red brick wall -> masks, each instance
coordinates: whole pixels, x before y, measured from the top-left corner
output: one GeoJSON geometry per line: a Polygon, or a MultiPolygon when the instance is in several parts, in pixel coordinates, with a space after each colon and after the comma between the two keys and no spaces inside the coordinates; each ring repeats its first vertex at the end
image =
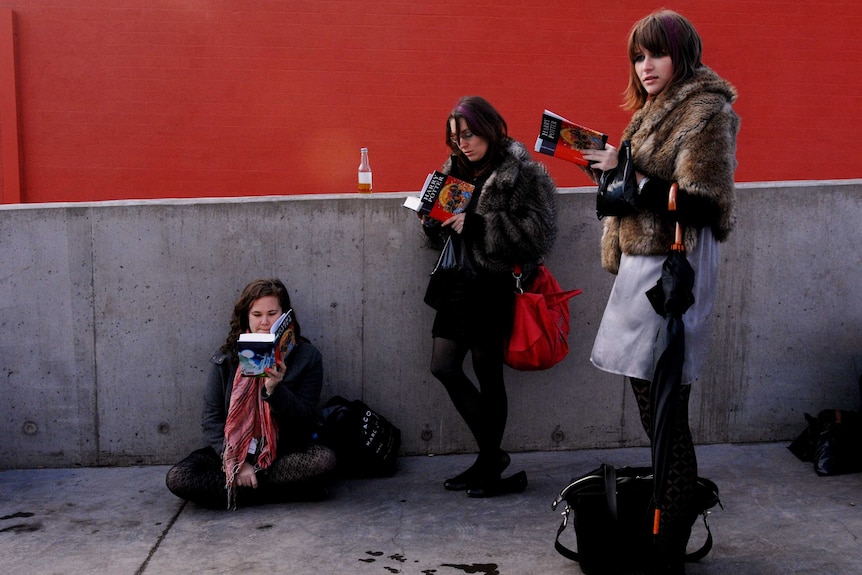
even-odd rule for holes
{"type": "MultiPolygon", "coordinates": [[[[579,122],[607,131],[616,144],[629,115],[618,108],[627,73],[625,39],[632,22],[660,5],[635,1],[417,0],[339,1],[237,0],[53,0],[0,0],[14,14],[24,202],[354,192],[360,146],[369,146],[376,191],[416,191],[427,173],[445,159],[444,119],[459,96],[474,93],[487,97],[506,116],[512,137],[533,144],[543,108],[548,107],[579,122]]],[[[823,3],[804,1],[691,1],[666,3],[693,20],[705,42],[705,62],[736,85],[740,93],[739,181],[862,178],[862,64],[862,10],[856,0],[823,3]]],[[[543,156],[560,187],[588,185],[587,179],[574,167],[543,156]]],[[[0,133],[9,126],[8,114],[0,119],[0,133]]]]}

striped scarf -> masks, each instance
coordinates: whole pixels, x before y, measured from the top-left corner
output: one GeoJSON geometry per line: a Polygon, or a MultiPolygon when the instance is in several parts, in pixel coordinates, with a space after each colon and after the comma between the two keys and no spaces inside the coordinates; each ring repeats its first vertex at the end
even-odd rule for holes
{"type": "Polygon", "coordinates": [[[223,467],[226,477],[227,501],[228,509],[236,509],[236,476],[247,455],[253,438],[258,438],[256,470],[269,468],[275,458],[276,449],[277,425],[271,414],[270,407],[260,396],[264,378],[246,377],[241,375],[241,370],[237,368],[230,399],[230,404],[224,431],[225,441],[223,460],[223,467]]]}

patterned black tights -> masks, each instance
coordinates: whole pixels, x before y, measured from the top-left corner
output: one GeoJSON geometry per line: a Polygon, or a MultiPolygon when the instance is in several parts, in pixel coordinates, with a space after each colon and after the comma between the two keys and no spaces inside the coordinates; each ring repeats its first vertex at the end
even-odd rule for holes
{"type": "MultiPolygon", "coordinates": [[[[670,465],[666,487],[666,497],[661,507],[660,533],[676,533],[686,541],[694,518],[693,505],[697,475],[697,461],[689,425],[688,408],[691,385],[681,386],[670,457],[670,465]]],[[[631,384],[639,410],[642,424],[651,440],[650,401],[649,389],[652,382],[645,380],[630,378],[631,384]]]]}
{"type": "MultiPolygon", "coordinates": [[[[271,467],[258,473],[258,489],[239,488],[237,498],[239,505],[254,505],[267,502],[314,498],[323,496],[325,485],[324,478],[334,470],[336,462],[334,453],[328,448],[320,445],[311,445],[305,449],[278,457],[271,467]]],[[[213,448],[207,447],[194,452],[170,469],[166,478],[167,488],[179,497],[206,507],[223,509],[227,507],[226,477],[221,468],[223,462],[213,448]]]]}

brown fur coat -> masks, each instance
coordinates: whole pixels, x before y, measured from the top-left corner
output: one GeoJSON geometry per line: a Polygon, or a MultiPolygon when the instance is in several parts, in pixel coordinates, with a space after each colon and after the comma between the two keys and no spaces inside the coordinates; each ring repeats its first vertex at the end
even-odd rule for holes
{"type": "MultiPolygon", "coordinates": [[[[698,226],[709,225],[717,241],[724,241],[732,229],[734,213],[734,173],[736,165],[736,138],[740,120],[731,107],[737,96],[735,88],[707,67],[700,67],[692,78],[680,84],[671,86],[635,113],[622,138],[631,140],[635,169],[653,181],[678,182],[681,191],[678,213],[681,220],[694,223],[685,227],[684,240],[688,251],[695,247],[698,226]]],[[[608,272],[617,273],[622,252],[632,255],[661,255],[666,253],[673,240],[674,220],[666,209],[666,189],[662,189],[664,202],[630,216],[605,218],[601,247],[602,265],[608,272]]]]}
{"type": "MultiPolygon", "coordinates": [[[[504,160],[491,174],[484,183],[475,210],[467,213],[464,232],[470,239],[471,253],[477,265],[484,270],[494,273],[507,273],[512,271],[514,264],[519,263],[529,275],[535,263],[539,262],[552,248],[556,235],[556,185],[542,164],[533,160],[526,148],[519,142],[509,139],[505,141],[506,151],[504,160]]],[[[452,172],[452,157],[441,167],[444,173],[452,172]]]]}

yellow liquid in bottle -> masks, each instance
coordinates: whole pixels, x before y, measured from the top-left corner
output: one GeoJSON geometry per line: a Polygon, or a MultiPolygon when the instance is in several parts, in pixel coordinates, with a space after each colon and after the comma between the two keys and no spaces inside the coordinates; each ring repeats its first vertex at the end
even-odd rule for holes
{"type": "Polygon", "coordinates": [[[371,173],[360,172],[359,175],[358,189],[359,193],[371,193],[372,191],[371,173]]]}

